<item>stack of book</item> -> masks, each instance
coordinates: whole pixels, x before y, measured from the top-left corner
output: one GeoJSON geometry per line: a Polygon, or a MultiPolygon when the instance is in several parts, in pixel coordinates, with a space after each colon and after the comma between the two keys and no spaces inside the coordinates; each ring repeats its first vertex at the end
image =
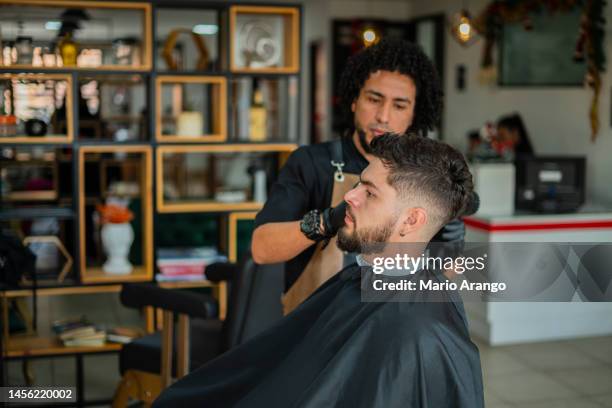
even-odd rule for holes
{"type": "Polygon", "coordinates": [[[216,248],[212,247],[196,247],[192,248],[160,248],[157,252],[157,265],[159,272],[156,276],[157,281],[181,281],[200,280],[205,279],[205,270],[206,266],[216,262],[227,262],[227,257],[220,254],[216,248]]]}
{"type": "Polygon", "coordinates": [[[107,341],[115,343],[125,344],[129,343],[135,339],[144,335],[144,330],[138,328],[124,327],[115,327],[107,331],[107,341]]]}
{"type": "Polygon", "coordinates": [[[99,330],[83,316],[83,317],[61,320],[53,322],[53,330],[65,346],[70,347],[97,346],[103,346],[106,342],[106,334],[104,330],[99,330]]]}

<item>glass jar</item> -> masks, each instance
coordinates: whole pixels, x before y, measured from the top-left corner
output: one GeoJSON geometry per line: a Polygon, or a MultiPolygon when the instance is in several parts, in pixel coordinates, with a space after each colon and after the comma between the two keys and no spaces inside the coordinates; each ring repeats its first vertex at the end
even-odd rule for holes
{"type": "Polygon", "coordinates": [[[16,38],[15,46],[17,54],[17,64],[24,65],[28,65],[32,64],[33,54],[32,37],[26,36],[20,36],[16,38]]]}
{"type": "Polygon", "coordinates": [[[139,61],[138,57],[140,50],[139,43],[138,39],[130,37],[120,38],[113,40],[112,44],[113,50],[113,60],[114,64],[118,65],[129,66],[138,65],[139,61]]]}

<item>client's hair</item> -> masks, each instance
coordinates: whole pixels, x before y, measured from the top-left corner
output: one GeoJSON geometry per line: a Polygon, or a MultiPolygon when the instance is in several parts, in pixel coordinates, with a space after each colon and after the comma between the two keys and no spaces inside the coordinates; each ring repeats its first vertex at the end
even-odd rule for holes
{"type": "Polygon", "coordinates": [[[388,183],[397,190],[401,198],[408,198],[413,197],[424,200],[430,206],[429,211],[435,217],[433,221],[441,226],[462,214],[472,197],[473,187],[472,175],[462,154],[452,147],[444,143],[427,138],[414,135],[400,135],[388,133],[373,140],[371,144],[372,154],[381,159],[385,167],[389,169],[388,183]]]}

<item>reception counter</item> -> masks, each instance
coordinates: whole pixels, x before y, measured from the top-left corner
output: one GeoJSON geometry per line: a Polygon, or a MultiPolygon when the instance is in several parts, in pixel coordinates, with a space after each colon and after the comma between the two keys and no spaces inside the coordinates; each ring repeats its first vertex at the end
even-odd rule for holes
{"type": "MultiPolygon", "coordinates": [[[[571,302],[474,302],[466,301],[465,306],[469,317],[471,333],[493,345],[561,339],[586,336],[612,335],[612,303],[596,302],[582,302],[576,295],[571,302]]],[[[590,208],[573,214],[533,214],[493,215],[477,214],[464,219],[466,227],[466,242],[516,242],[529,243],[533,242],[612,243],[612,210],[590,208]]],[[[495,273],[513,273],[512,268],[495,273]]]]}

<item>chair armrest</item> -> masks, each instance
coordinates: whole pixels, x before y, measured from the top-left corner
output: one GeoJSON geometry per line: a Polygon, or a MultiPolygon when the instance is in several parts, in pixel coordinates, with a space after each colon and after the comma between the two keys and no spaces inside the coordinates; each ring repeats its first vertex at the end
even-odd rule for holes
{"type": "Polygon", "coordinates": [[[217,301],[212,296],[188,292],[162,288],[150,283],[131,283],[123,285],[120,295],[120,299],[123,305],[130,308],[140,308],[148,306],[159,308],[177,313],[189,315],[190,317],[209,318],[217,317],[217,301]]]}
{"type": "Polygon", "coordinates": [[[240,265],[238,263],[222,262],[218,262],[207,266],[205,270],[205,274],[207,279],[214,282],[227,281],[231,281],[239,272],[240,265]]]}

